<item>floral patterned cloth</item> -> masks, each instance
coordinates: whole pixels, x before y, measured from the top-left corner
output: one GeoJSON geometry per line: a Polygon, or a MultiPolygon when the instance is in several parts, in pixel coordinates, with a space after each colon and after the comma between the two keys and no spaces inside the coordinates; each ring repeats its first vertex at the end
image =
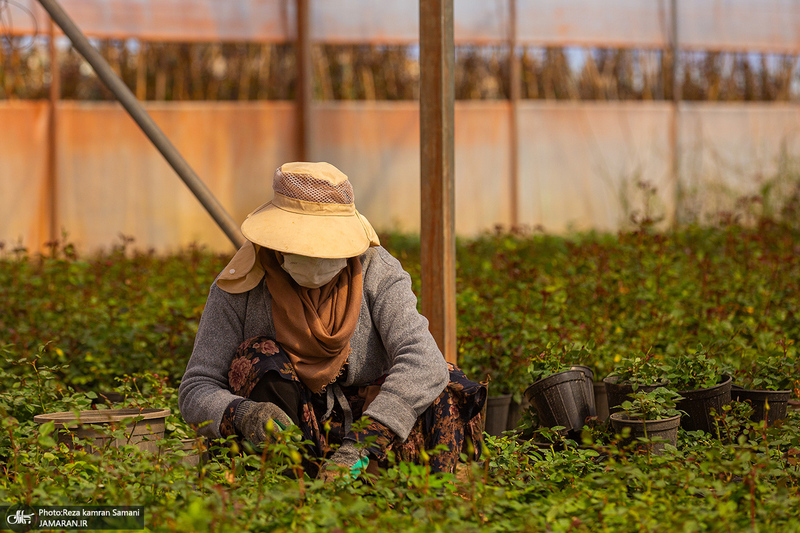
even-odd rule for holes
{"type": "MultiPolygon", "coordinates": [[[[327,425],[321,420],[327,411],[326,393],[313,394],[297,377],[285,351],[273,340],[266,337],[255,337],[244,342],[239,348],[231,363],[228,377],[231,393],[242,397],[232,401],[227,407],[220,426],[220,434],[225,437],[238,434],[233,423],[236,409],[243,398],[249,397],[259,381],[267,372],[275,372],[281,379],[298,383],[300,391],[300,425],[304,438],[312,443],[311,455],[323,459],[346,438],[368,444],[367,451],[384,469],[388,464],[391,451],[397,461],[420,462],[420,451],[441,448],[429,455],[429,463],[432,471],[454,472],[461,453],[467,453],[471,440],[474,460],[480,459],[483,437],[483,409],[488,391],[485,386],[471,381],[454,365],[448,364],[450,371],[450,383],[435,401],[418,419],[407,439],[401,442],[391,430],[379,422],[361,415],[379,390],[383,377],[365,387],[340,385],[356,423],[347,432],[344,423],[345,416],[340,405],[336,403],[327,425]]],[[[337,384],[343,383],[346,376],[346,372],[337,379],[337,384]]],[[[316,465],[306,465],[310,474],[316,465]]]]}

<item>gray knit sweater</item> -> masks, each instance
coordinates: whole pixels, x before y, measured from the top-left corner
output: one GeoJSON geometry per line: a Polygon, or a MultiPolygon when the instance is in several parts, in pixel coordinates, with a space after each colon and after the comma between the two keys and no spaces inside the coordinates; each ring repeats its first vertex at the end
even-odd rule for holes
{"type": "MultiPolygon", "coordinates": [[[[398,261],[382,247],[372,247],[361,256],[363,273],[363,295],[359,319],[351,341],[348,370],[345,385],[365,385],[385,374],[386,378],[379,393],[364,414],[387,426],[401,439],[406,439],[416,420],[444,389],[449,381],[448,367],[428,329],[428,322],[416,309],[417,300],[411,289],[411,280],[398,261]]],[[[193,351],[179,388],[179,409],[187,424],[197,424],[211,420],[200,432],[209,437],[220,437],[220,422],[227,406],[241,397],[233,395],[228,388],[228,371],[235,352],[244,340],[258,336],[276,337],[271,310],[271,297],[263,281],[252,290],[239,294],[229,294],[213,284],[199,325],[193,351]]]]}

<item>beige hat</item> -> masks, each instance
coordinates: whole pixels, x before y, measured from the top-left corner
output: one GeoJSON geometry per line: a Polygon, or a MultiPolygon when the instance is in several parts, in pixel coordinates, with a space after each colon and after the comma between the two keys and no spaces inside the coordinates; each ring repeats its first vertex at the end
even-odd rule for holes
{"type": "Polygon", "coordinates": [[[346,175],[328,163],[293,162],[285,164],[276,170],[273,180],[274,199],[259,207],[248,216],[240,228],[247,239],[255,244],[281,252],[320,258],[346,258],[358,256],[369,248],[381,244],[371,224],[355,209],[353,189],[346,175]]]}

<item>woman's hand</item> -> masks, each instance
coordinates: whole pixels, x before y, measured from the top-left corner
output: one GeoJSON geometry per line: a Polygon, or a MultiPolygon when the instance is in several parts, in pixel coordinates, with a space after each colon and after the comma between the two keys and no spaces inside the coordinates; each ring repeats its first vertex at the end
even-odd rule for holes
{"type": "Polygon", "coordinates": [[[345,440],[338,450],[333,454],[325,465],[319,471],[318,478],[328,482],[342,476],[347,476],[354,479],[368,466],[369,460],[363,449],[357,447],[355,442],[351,440],[345,440]]]}
{"type": "Polygon", "coordinates": [[[237,408],[234,423],[236,427],[247,440],[252,444],[257,446],[262,444],[267,439],[266,425],[271,419],[279,431],[293,424],[290,417],[281,409],[275,404],[268,402],[257,402],[246,400],[239,404],[237,408]]]}

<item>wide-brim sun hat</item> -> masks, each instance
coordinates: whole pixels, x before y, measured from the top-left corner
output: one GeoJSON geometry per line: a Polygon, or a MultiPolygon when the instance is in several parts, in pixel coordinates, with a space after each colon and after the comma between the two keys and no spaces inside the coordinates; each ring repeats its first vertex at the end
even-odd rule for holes
{"type": "Polygon", "coordinates": [[[274,199],[257,208],[247,216],[241,227],[243,236],[255,244],[281,252],[320,258],[346,258],[355,257],[363,253],[371,246],[380,245],[377,235],[368,220],[356,211],[353,189],[348,177],[333,165],[323,162],[294,162],[285,164],[277,169],[273,178],[274,199]]]}

